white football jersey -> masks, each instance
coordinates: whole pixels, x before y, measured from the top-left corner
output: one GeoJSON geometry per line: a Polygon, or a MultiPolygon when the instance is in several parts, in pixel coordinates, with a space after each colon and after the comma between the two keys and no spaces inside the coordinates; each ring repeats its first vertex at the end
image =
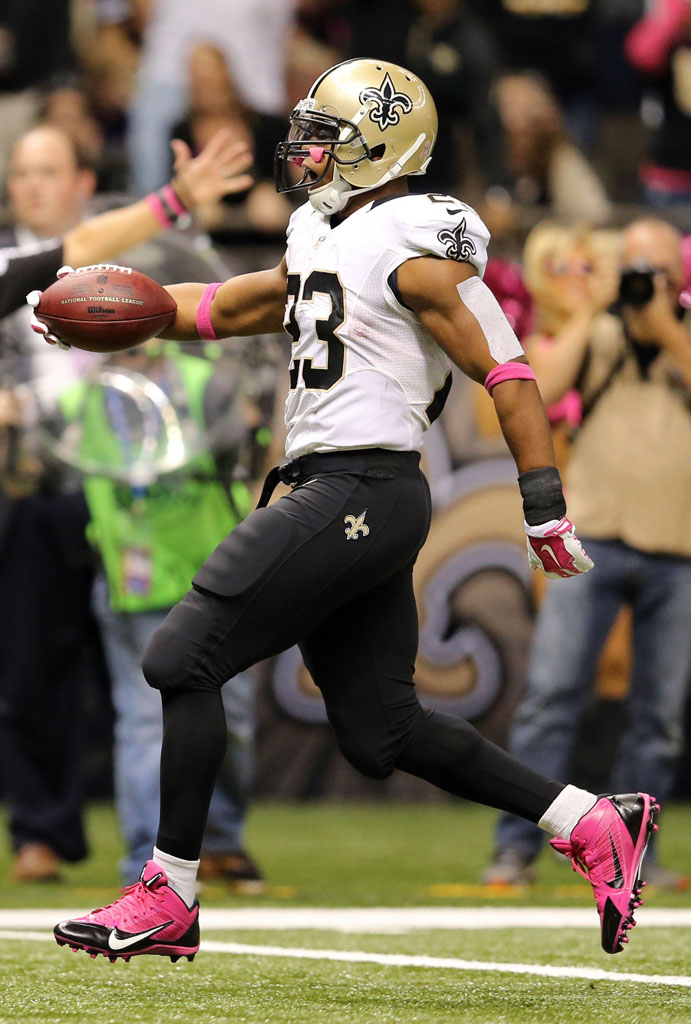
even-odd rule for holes
{"type": "Polygon", "coordinates": [[[290,370],[290,391],[286,402],[287,456],[292,459],[308,453],[371,447],[419,451],[426,429],[441,411],[451,384],[450,361],[410,309],[397,298],[395,269],[411,258],[432,255],[471,263],[482,277],[486,264],[489,232],[473,209],[450,196],[406,194],[372,201],[334,226],[307,202],[292,215],[287,232],[287,304],[284,325],[293,342],[290,370]]]}

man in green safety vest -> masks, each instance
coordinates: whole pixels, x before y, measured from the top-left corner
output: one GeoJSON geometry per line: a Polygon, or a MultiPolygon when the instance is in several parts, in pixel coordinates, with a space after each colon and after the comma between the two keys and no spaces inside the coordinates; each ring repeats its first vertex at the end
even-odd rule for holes
{"type": "MultiPolygon", "coordinates": [[[[121,869],[126,884],[136,880],[141,863],[155,841],[159,802],[158,777],[162,730],[160,696],[145,683],[141,668],[142,651],[173,605],[183,597],[203,560],[252,508],[247,485],[233,476],[238,450],[250,433],[236,374],[224,371],[214,358],[183,354],[177,347],[154,342],[143,348],[113,355],[95,374],[87,375],[61,395],[62,439],[70,435],[74,462],[82,471],[90,519],[87,534],[103,565],[94,587],[94,610],[100,624],[111,680],[115,722],[114,765],[116,803],[127,850],[121,869]]],[[[252,777],[253,683],[249,673],[239,673],[223,693],[229,739],[228,752],[210,810],[200,872],[201,878],[224,878],[236,891],[261,892],[262,876],[244,848],[243,825],[252,777]]]]}

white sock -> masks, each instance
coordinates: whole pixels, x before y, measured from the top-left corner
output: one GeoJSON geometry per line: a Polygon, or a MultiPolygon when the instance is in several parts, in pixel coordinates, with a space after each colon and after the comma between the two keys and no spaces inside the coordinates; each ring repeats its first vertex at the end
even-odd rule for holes
{"type": "Polygon", "coordinates": [[[582,816],[594,806],[598,798],[594,794],[571,785],[567,785],[547,809],[539,821],[538,826],[553,835],[565,839],[569,839],[573,829],[582,816]]]}
{"type": "Polygon", "coordinates": [[[199,860],[191,861],[181,859],[166,853],[154,847],[152,858],[166,873],[170,887],[177,893],[190,909],[195,899],[195,886],[197,873],[200,862],[199,860]]]}

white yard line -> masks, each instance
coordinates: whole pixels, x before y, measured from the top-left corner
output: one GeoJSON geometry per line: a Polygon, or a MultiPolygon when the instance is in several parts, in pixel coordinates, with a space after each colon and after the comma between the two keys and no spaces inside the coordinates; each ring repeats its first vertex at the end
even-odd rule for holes
{"type": "MultiPolygon", "coordinates": [[[[226,909],[201,907],[200,921],[203,931],[268,930],[296,930],[303,929],[365,934],[404,933],[419,929],[478,930],[506,928],[597,929],[596,909],[592,906],[572,908],[488,907],[336,908],[263,907],[226,909]]],[[[88,907],[60,909],[34,909],[0,910],[0,928],[52,928],[56,922],[88,913],[88,907]]],[[[638,927],[691,927],[691,908],[658,908],[646,906],[637,913],[638,927]]]]}
{"type": "Polygon", "coordinates": [[[278,947],[208,941],[202,941],[201,948],[207,952],[223,952],[232,954],[378,964],[384,966],[415,967],[467,971],[499,972],[557,978],[631,982],[672,986],[691,987],[691,977],[611,972],[593,968],[555,967],[546,965],[477,961],[452,958],[390,954],[278,947]]]}
{"type": "Polygon", "coordinates": [[[52,932],[44,931],[38,932],[15,929],[0,929],[0,939],[27,941],[55,941],[52,932]]]}
{"type": "MultiPolygon", "coordinates": [[[[373,964],[392,967],[408,967],[464,971],[505,973],[573,980],[585,980],[650,984],[673,987],[691,987],[691,977],[612,972],[594,968],[561,967],[548,965],[477,961],[464,959],[348,951],[282,947],[233,943],[204,940],[200,946],[204,952],[279,958],[302,959],[320,961],[373,964]]],[[[30,941],[53,941],[51,934],[40,932],[26,932],[10,929],[0,930],[0,939],[8,939],[30,941]]]]}

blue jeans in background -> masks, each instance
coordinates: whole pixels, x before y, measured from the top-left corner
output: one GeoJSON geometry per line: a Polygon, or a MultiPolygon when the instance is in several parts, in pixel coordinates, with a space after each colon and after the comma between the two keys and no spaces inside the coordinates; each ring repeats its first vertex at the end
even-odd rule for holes
{"type": "Polygon", "coordinates": [[[126,143],[128,160],[131,168],[133,190],[141,195],[157,190],[170,178],[172,162],[170,142],[174,126],[184,115],[187,102],[187,88],[184,74],[179,75],[176,82],[158,82],[145,68],[140,68],[137,77],[137,88],[129,110],[127,138],[126,143]]]}
{"type": "MultiPolygon", "coordinates": [[[[143,676],[141,666],[144,649],[170,609],[133,613],[114,612],[109,606],[107,581],[103,575],[96,579],[93,597],[94,612],[101,626],[103,644],[111,679],[112,701],[115,713],[114,742],[114,777],[116,806],[127,851],[120,867],[126,885],[136,881],[145,861],[150,859],[158,828],[160,759],[162,736],[161,693],[149,687],[143,676]]],[[[253,764],[254,688],[251,673],[245,672],[237,675],[223,687],[222,693],[229,739],[228,748],[211,801],[202,853],[226,854],[243,848],[243,825],[252,783],[253,764]]]]}
{"type": "MultiPolygon", "coordinates": [[[[550,581],[537,618],[527,674],[526,690],[511,727],[508,749],[526,764],[553,779],[565,781],[580,717],[593,689],[598,659],[621,605],[627,601],[633,610],[633,665],[627,715],[628,724],[621,738],[610,780],[610,792],[647,791],[663,802],[670,795],[683,742],[682,722],[691,668],[691,560],[642,552],[619,541],[605,541],[583,538],[584,546],[596,565],[592,572],[568,579],[550,581]]],[[[494,839],[497,852],[511,848],[530,861],[538,855],[544,834],[536,825],[506,813],[500,819],[494,839]]]]}

